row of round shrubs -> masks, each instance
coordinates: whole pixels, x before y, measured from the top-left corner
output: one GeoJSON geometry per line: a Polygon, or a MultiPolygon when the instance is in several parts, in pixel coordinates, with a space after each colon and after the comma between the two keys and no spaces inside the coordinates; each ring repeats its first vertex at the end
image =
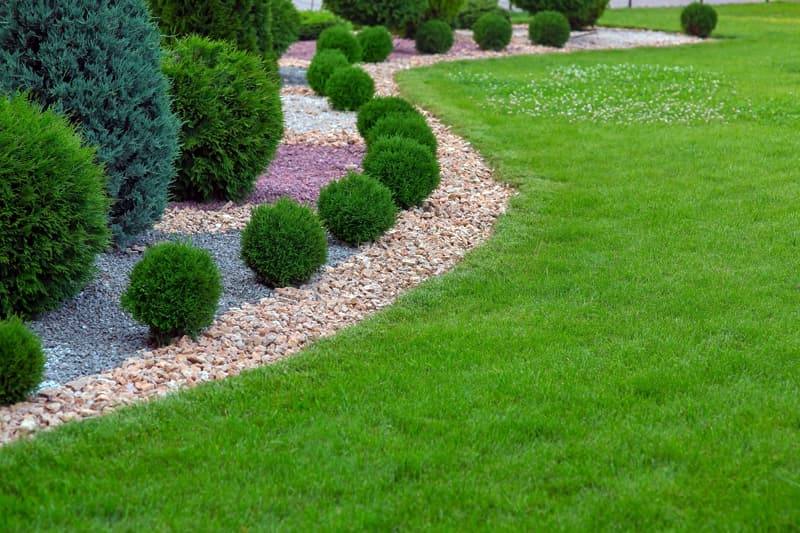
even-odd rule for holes
{"type": "Polygon", "coordinates": [[[330,49],[340,50],[346,57],[349,63],[365,62],[370,63],[378,63],[386,60],[393,50],[394,46],[391,34],[384,26],[375,26],[363,28],[359,33],[354,35],[346,26],[336,25],[321,32],[317,40],[316,47],[317,52],[330,49]]]}

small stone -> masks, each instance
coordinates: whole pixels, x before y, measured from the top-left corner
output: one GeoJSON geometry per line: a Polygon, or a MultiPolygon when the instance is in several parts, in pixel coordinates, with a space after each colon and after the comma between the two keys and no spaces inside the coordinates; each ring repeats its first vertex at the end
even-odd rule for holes
{"type": "Polygon", "coordinates": [[[24,433],[31,433],[37,430],[38,426],[34,419],[31,417],[27,417],[21,421],[19,425],[19,429],[24,433]]]}

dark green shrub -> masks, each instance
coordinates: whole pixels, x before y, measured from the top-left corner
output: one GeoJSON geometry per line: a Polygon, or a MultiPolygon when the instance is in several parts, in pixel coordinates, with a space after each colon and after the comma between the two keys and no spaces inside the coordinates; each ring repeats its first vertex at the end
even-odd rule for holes
{"type": "Polygon", "coordinates": [[[368,26],[383,25],[392,30],[403,28],[410,21],[421,20],[428,6],[428,0],[323,0],[323,6],[335,14],[357,25],[368,26]]]}
{"type": "Polygon", "coordinates": [[[271,0],[271,21],[270,23],[272,47],[276,57],[280,57],[284,54],[291,44],[299,40],[300,28],[300,16],[298,11],[291,0],[271,0]]]}
{"type": "Polygon", "coordinates": [[[252,192],[256,178],[266,169],[273,157],[281,137],[283,128],[279,81],[267,74],[259,57],[237,49],[228,43],[197,36],[192,36],[175,41],[172,51],[164,59],[163,70],[172,81],[175,109],[182,121],[181,137],[182,151],[177,174],[171,188],[174,198],[182,200],[196,200],[205,202],[215,199],[242,202],[252,192]]]}
{"type": "Polygon", "coordinates": [[[125,246],[131,237],[151,227],[161,216],[167,204],[167,190],[175,172],[174,163],[177,156],[179,123],[170,110],[167,81],[160,70],[160,37],[142,0],[64,0],[57,2],[40,2],[36,0],[2,0],[0,4],[0,92],[12,92],[17,89],[30,90],[34,98],[44,106],[63,113],[80,125],[80,131],[88,143],[98,147],[97,159],[104,164],[108,176],[107,191],[112,200],[110,220],[114,239],[118,246],[125,246]]]}
{"type": "Polygon", "coordinates": [[[685,33],[702,38],[707,38],[716,26],[717,22],[717,13],[713,7],[709,5],[693,2],[685,7],[680,14],[681,25],[685,33]]]}
{"type": "Polygon", "coordinates": [[[467,0],[466,4],[456,17],[456,27],[463,29],[471,29],[476,21],[483,15],[489,13],[495,14],[501,16],[510,22],[510,14],[508,10],[501,8],[497,5],[497,0],[467,0]]]}
{"type": "Polygon", "coordinates": [[[477,20],[473,27],[473,37],[480,49],[500,51],[506,48],[511,40],[513,29],[511,23],[501,16],[489,13],[482,16],[477,20]]]}
{"type": "Polygon", "coordinates": [[[425,20],[430,20],[434,19],[441,20],[447,23],[451,26],[455,24],[455,20],[459,12],[461,11],[465,4],[465,0],[428,0],[428,8],[425,15],[425,20]]]}
{"type": "Polygon", "coordinates": [[[511,3],[524,10],[534,15],[544,11],[555,11],[564,15],[567,19],[571,28],[575,30],[594,25],[603,13],[608,4],[609,0],[511,0],[511,3]]]}
{"type": "Polygon", "coordinates": [[[309,85],[317,94],[324,96],[327,94],[325,88],[328,81],[333,72],[341,68],[351,67],[345,55],[339,49],[328,49],[317,52],[312,59],[306,74],[309,85]]]}
{"type": "Polygon", "coordinates": [[[394,202],[401,208],[407,208],[419,204],[436,188],[440,180],[440,168],[437,160],[428,147],[422,145],[414,140],[401,137],[389,137],[378,139],[368,147],[367,153],[363,160],[364,173],[377,179],[391,190],[394,202]]]}
{"type": "Polygon", "coordinates": [[[452,28],[446,22],[439,20],[429,20],[421,25],[416,32],[415,41],[416,50],[421,53],[428,54],[442,54],[447,52],[452,46],[454,42],[454,36],[452,28]]]}
{"type": "Polygon", "coordinates": [[[412,139],[429,148],[434,155],[436,155],[438,144],[437,140],[431,128],[423,116],[417,113],[406,113],[388,114],[377,121],[370,129],[366,137],[368,147],[378,139],[385,137],[397,136],[412,139]]]}
{"type": "Polygon", "coordinates": [[[390,114],[394,114],[409,113],[421,116],[421,114],[408,102],[402,98],[394,96],[386,96],[384,97],[375,97],[361,106],[358,111],[357,120],[357,128],[361,136],[366,139],[369,131],[376,122],[381,119],[390,114]]]}
{"type": "Polygon", "coordinates": [[[195,338],[200,331],[212,323],[222,290],[220,273],[209,252],[193,246],[188,242],[163,242],[147,249],[130,274],[129,285],[121,297],[121,306],[136,320],[149,326],[151,336],[157,345],[168,344],[174,338],[185,335],[195,338]]]}
{"type": "Polygon", "coordinates": [[[0,405],[8,405],[22,401],[35,391],[41,382],[45,368],[45,358],[39,337],[25,327],[20,318],[12,317],[6,321],[0,321],[0,405]]]}
{"type": "Polygon", "coordinates": [[[532,43],[540,45],[561,48],[568,41],[570,34],[570,26],[565,16],[558,12],[552,11],[543,11],[533,16],[529,24],[529,38],[532,43]]]}
{"type": "Polygon", "coordinates": [[[346,27],[349,23],[343,19],[326,10],[299,10],[300,19],[299,40],[316,40],[325,29],[338,25],[342,25],[346,27]]]}
{"type": "Polygon", "coordinates": [[[359,32],[357,37],[362,50],[362,60],[365,62],[375,63],[384,61],[391,53],[394,46],[391,34],[383,25],[365,28],[359,32]]]}
{"type": "Polygon", "coordinates": [[[360,67],[350,66],[335,70],[326,83],[325,91],[332,109],[346,111],[355,111],[374,96],[375,84],[369,74],[360,67]]]}
{"type": "Polygon", "coordinates": [[[317,54],[323,50],[334,49],[340,50],[347,58],[349,63],[355,63],[361,61],[362,55],[361,47],[358,40],[352,32],[343,26],[334,26],[323,31],[318,38],[316,45],[317,54]]]}
{"type": "Polygon", "coordinates": [[[376,179],[362,174],[349,173],[344,178],[330,183],[321,189],[317,204],[319,216],[325,226],[334,236],[343,241],[356,246],[362,243],[377,239],[393,226],[396,219],[397,209],[393,201],[391,191],[376,179]]]}
{"type": "Polygon", "coordinates": [[[281,198],[272,205],[262,205],[255,208],[241,238],[241,254],[246,265],[254,271],[262,282],[270,286],[279,287],[305,280],[327,261],[327,237],[321,223],[312,210],[287,198],[281,198]]]}
{"type": "Polygon", "coordinates": [[[101,167],[94,162],[95,150],[84,145],[79,135],[64,117],[31,104],[22,96],[0,96],[0,319],[16,314],[31,318],[52,309],[81,290],[93,276],[95,256],[108,244],[107,214],[110,204],[104,190],[106,178],[101,167]]]}

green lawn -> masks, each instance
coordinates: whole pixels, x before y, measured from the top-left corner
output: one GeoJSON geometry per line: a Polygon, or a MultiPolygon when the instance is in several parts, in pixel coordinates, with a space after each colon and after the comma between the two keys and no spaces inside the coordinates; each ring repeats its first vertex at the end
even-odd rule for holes
{"type": "MultiPolygon", "coordinates": [[[[800,523],[800,208],[800,3],[720,7],[719,41],[690,47],[584,53],[459,63],[403,73],[400,86],[408,97],[430,109],[470,140],[520,192],[490,243],[470,255],[453,273],[430,281],[378,316],[280,364],[99,419],[71,425],[0,450],[0,530],[194,531],[333,530],[741,530],[796,529],[800,523]]],[[[610,11],[603,23],[676,28],[679,9],[610,11]]]]}

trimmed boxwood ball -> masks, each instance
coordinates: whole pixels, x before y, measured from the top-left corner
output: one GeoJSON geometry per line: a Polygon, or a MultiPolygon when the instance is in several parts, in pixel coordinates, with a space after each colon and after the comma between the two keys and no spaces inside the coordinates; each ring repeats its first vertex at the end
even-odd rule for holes
{"type": "Polygon", "coordinates": [[[391,53],[394,47],[392,37],[388,30],[383,26],[366,27],[358,33],[357,38],[362,49],[362,58],[363,62],[376,63],[384,61],[391,53]]]}
{"type": "Polygon", "coordinates": [[[360,67],[351,66],[341,68],[334,71],[327,81],[325,89],[330,104],[333,109],[343,111],[356,111],[374,96],[375,88],[374,81],[369,74],[360,67]]]}
{"type": "Polygon", "coordinates": [[[412,139],[401,137],[386,137],[378,139],[369,147],[362,163],[364,173],[378,180],[390,189],[394,201],[401,209],[420,204],[438,185],[440,180],[440,168],[436,158],[427,147],[412,139]]]}
{"type": "Polygon", "coordinates": [[[465,5],[458,14],[456,18],[456,26],[461,29],[471,29],[476,21],[484,14],[491,13],[501,16],[510,22],[510,12],[506,9],[502,8],[497,5],[497,0],[467,0],[465,5]]]}
{"type": "Polygon", "coordinates": [[[163,242],[147,249],[142,258],[132,269],[128,287],[121,297],[121,306],[136,320],[149,326],[151,336],[157,345],[163,345],[182,335],[189,335],[193,338],[213,322],[218,302],[222,292],[221,275],[208,250],[193,247],[190,242],[163,242]]]}
{"type": "Polygon", "coordinates": [[[423,23],[417,30],[415,37],[415,46],[417,51],[424,54],[443,54],[450,50],[454,43],[454,34],[450,25],[443,21],[439,20],[430,20],[423,23]]]}
{"type": "Polygon", "coordinates": [[[310,208],[299,204],[288,198],[282,198],[271,205],[262,205],[253,209],[250,220],[242,233],[241,240],[241,255],[246,265],[254,271],[262,283],[272,287],[280,287],[306,280],[327,261],[327,237],[319,219],[310,208]]]}
{"type": "Polygon", "coordinates": [[[685,33],[702,38],[707,38],[716,26],[717,22],[717,11],[710,5],[693,2],[685,7],[680,14],[681,25],[685,33]]]}
{"type": "Polygon", "coordinates": [[[107,215],[110,203],[105,193],[106,177],[101,167],[95,163],[95,150],[85,145],[74,127],[68,123],[66,118],[49,110],[43,112],[38,104],[31,103],[22,95],[0,97],[0,318],[16,315],[31,318],[58,307],[62,302],[78,293],[93,276],[95,256],[108,245],[110,233],[107,227],[107,215]]]}
{"type": "Polygon", "coordinates": [[[316,52],[331,49],[338,49],[345,55],[350,63],[355,63],[361,61],[362,57],[362,50],[357,38],[350,30],[343,26],[334,26],[321,32],[316,44],[316,52]]]}
{"type": "Polygon", "coordinates": [[[367,147],[371,145],[379,138],[396,136],[408,138],[412,139],[429,148],[434,155],[436,155],[438,144],[437,140],[431,128],[421,114],[407,113],[388,114],[377,121],[369,131],[366,138],[367,147]]]}
{"type": "Polygon", "coordinates": [[[28,329],[18,317],[12,317],[5,321],[0,321],[0,405],[8,405],[22,401],[35,391],[41,382],[45,368],[45,359],[40,340],[37,335],[28,329]]]}
{"type": "Polygon", "coordinates": [[[554,47],[558,48],[563,47],[570,37],[570,26],[568,20],[563,14],[553,11],[542,11],[533,16],[529,24],[529,38],[532,43],[540,45],[554,47]]]}
{"type": "Polygon", "coordinates": [[[595,25],[597,21],[601,16],[609,3],[609,0],[511,0],[511,4],[524,10],[533,15],[545,11],[553,11],[562,13],[567,19],[572,30],[577,30],[595,25]]]}
{"type": "Polygon", "coordinates": [[[373,241],[378,238],[395,224],[397,209],[393,201],[391,191],[376,179],[362,174],[348,173],[344,178],[330,183],[321,189],[317,205],[319,216],[326,228],[337,238],[347,243],[357,246],[363,242],[373,241]]]}
{"type": "Polygon", "coordinates": [[[338,25],[345,25],[349,24],[343,19],[326,10],[299,10],[300,22],[299,39],[305,41],[312,40],[316,40],[325,29],[338,25]]]}
{"type": "Polygon", "coordinates": [[[312,59],[306,74],[309,85],[315,92],[321,96],[326,96],[325,86],[328,80],[335,70],[350,66],[350,63],[342,51],[337,49],[329,49],[318,51],[312,59]]]}
{"type": "Polygon", "coordinates": [[[473,26],[473,38],[481,50],[492,50],[499,51],[505,49],[511,40],[513,30],[511,23],[500,15],[489,13],[480,17],[473,26]]]}
{"type": "Polygon", "coordinates": [[[410,103],[402,98],[394,96],[388,96],[386,97],[375,97],[364,104],[359,108],[357,118],[357,128],[360,134],[363,138],[367,137],[368,132],[376,122],[389,114],[408,113],[421,115],[410,103]]]}

